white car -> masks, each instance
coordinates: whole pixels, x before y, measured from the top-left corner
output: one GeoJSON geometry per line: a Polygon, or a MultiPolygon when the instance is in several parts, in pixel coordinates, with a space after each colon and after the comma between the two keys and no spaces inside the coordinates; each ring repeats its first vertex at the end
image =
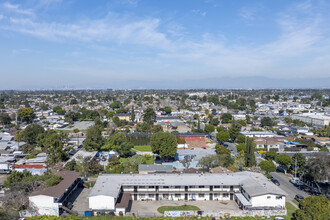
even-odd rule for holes
{"type": "Polygon", "coordinates": [[[275,217],[274,220],[287,220],[285,218],[281,217],[275,217]]]}

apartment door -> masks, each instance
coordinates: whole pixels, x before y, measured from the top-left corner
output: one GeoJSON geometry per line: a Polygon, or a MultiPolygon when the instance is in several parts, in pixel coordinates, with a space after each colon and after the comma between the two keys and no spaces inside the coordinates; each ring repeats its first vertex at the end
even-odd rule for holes
{"type": "Polygon", "coordinates": [[[213,191],[213,186],[210,186],[210,191],[213,191]]]}
{"type": "Polygon", "coordinates": [[[232,193],[233,189],[233,186],[230,186],[230,190],[232,193]]]}
{"type": "Polygon", "coordinates": [[[188,200],[188,194],[186,192],[185,196],[185,200],[188,200]]]}
{"type": "Polygon", "coordinates": [[[230,200],[233,200],[233,194],[231,192],[230,196],[230,200]]]}
{"type": "Polygon", "coordinates": [[[134,200],[137,200],[137,194],[134,194],[134,200]]]}
{"type": "Polygon", "coordinates": [[[159,186],[156,186],[156,192],[159,192],[159,186]]]}
{"type": "Polygon", "coordinates": [[[188,192],[188,186],[185,186],[185,192],[188,192]]]}
{"type": "Polygon", "coordinates": [[[160,200],[159,199],[159,194],[157,192],[156,197],[156,201],[160,200]]]}
{"type": "Polygon", "coordinates": [[[209,200],[213,200],[213,193],[210,193],[209,198],[209,200]]]}
{"type": "Polygon", "coordinates": [[[134,186],[134,192],[137,192],[137,186],[134,186]]]}

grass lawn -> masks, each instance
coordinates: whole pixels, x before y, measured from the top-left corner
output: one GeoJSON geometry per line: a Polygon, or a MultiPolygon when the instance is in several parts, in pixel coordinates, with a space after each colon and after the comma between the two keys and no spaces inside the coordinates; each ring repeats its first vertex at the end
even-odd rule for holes
{"type": "Polygon", "coordinates": [[[134,149],[140,151],[152,151],[152,149],[150,145],[142,145],[140,146],[134,146],[134,149]]]}
{"type": "Polygon", "coordinates": [[[293,200],[293,204],[294,202],[299,208],[299,202],[295,200],[293,200]]]}
{"type": "Polygon", "coordinates": [[[285,204],[287,211],[287,216],[291,218],[293,215],[293,214],[297,209],[297,208],[293,206],[290,202],[286,202],[286,206],[285,204]]]}
{"type": "Polygon", "coordinates": [[[157,211],[163,214],[166,211],[196,211],[200,210],[197,206],[189,205],[184,205],[180,206],[162,206],[157,209],[157,211]]]}

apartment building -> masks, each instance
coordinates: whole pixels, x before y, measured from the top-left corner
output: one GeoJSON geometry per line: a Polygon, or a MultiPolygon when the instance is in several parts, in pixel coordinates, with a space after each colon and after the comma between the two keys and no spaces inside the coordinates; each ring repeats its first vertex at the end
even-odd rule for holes
{"type": "Polygon", "coordinates": [[[329,114],[321,113],[304,113],[300,114],[293,115],[290,117],[294,120],[299,120],[307,124],[309,124],[315,127],[320,128],[324,126],[329,126],[330,122],[330,116],[329,114]]]}
{"type": "Polygon", "coordinates": [[[261,174],[249,172],[240,172],[228,174],[147,174],[105,174],[99,176],[94,187],[91,191],[89,197],[89,208],[95,211],[100,210],[105,210],[117,213],[120,211],[125,213],[130,201],[143,201],[176,200],[189,201],[202,200],[235,200],[241,209],[285,209],[285,203],[286,193],[261,174]]]}

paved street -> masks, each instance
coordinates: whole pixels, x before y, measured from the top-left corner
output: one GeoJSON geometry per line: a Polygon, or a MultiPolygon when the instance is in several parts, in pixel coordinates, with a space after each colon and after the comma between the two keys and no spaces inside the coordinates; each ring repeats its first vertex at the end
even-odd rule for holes
{"type": "Polygon", "coordinates": [[[234,156],[237,156],[237,149],[235,145],[235,144],[228,142],[224,142],[224,144],[228,145],[228,148],[233,151],[234,156]]]}
{"type": "Polygon", "coordinates": [[[280,182],[280,186],[279,187],[287,193],[288,193],[287,200],[289,201],[293,201],[296,194],[299,194],[305,197],[309,196],[308,194],[301,190],[300,190],[292,184],[289,181],[290,178],[285,175],[284,173],[272,172],[271,171],[271,175],[275,178],[280,182]]]}

